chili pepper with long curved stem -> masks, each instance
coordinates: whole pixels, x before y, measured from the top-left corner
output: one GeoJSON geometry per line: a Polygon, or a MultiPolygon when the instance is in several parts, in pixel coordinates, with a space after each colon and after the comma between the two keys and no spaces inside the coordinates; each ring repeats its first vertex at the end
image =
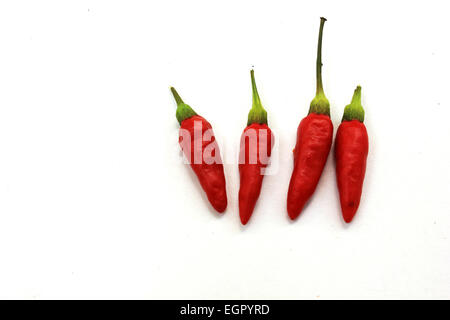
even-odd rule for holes
{"type": "Polygon", "coordinates": [[[328,155],[332,144],[333,125],[330,119],[330,105],[328,100],[325,96],[323,89],[321,69],[322,65],[321,53],[322,49],[322,37],[325,18],[321,18],[318,43],[316,67],[317,86],[316,91],[316,95],[310,105],[309,114],[300,122],[297,132],[297,140],[294,152],[294,167],[289,186],[287,201],[287,209],[289,217],[293,220],[298,217],[307,202],[313,194],[315,190],[327,160],[328,155]]]}
{"type": "Polygon", "coordinates": [[[369,145],[367,131],[364,122],[364,110],[361,104],[361,88],[359,85],[355,90],[351,103],[345,107],[342,121],[337,131],[335,142],[336,173],[342,213],[344,221],[348,223],[351,222],[359,206],[366,169],[366,163],[369,145]]]}
{"type": "Polygon", "coordinates": [[[175,89],[176,88],[170,87],[177,104],[176,117],[180,124],[180,128],[179,143],[194,172],[197,176],[202,188],[205,192],[209,201],[215,210],[220,213],[224,212],[227,206],[226,184],[223,166],[220,154],[220,151],[210,124],[207,120],[197,114],[189,105],[185,104],[175,89]]]}
{"type": "Polygon", "coordinates": [[[239,202],[239,211],[241,223],[244,225],[248,222],[253,212],[260,193],[264,176],[264,169],[268,164],[273,144],[273,135],[267,123],[267,113],[261,103],[256,86],[254,75],[254,70],[251,70],[251,74],[253,102],[252,107],[248,115],[248,120],[247,125],[242,134],[240,144],[239,169],[240,177],[239,202]]]}

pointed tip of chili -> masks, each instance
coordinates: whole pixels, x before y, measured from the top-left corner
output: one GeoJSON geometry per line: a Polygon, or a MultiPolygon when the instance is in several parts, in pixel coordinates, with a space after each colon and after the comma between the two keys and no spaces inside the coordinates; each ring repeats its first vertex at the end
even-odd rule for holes
{"type": "Polygon", "coordinates": [[[289,212],[288,211],[288,216],[290,219],[290,220],[294,221],[298,216],[299,215],[294,215],[289,212]]]}
{"type": "Polygon", "coordinates": [[[249,221],[251,217],[254,210],[254,202],[252,207],[248,201],[243,201],[242,194],[241,196],[241,191],[240,189],[239,204],[239,215],[242,225],[246,225],[249,221]]]}
{"type": "Polygon", "coordinates": [[[287,209],[289,218],[293,221],[297,219],[303,210],[304,204],[299,205],[301,206],[295,206],[297,207],[293,208],[288,205],[288,207],[287,209]]]}
{"type": "Polygon", "coordinates": [[[288,215],[291,220],[294,220],[298,218],[304,209],[309,197],[306,197],[302,195],[296,194],[295,190],[292,189],[292,177],[291,179],[287,199],[287,207],[286,207],[288,215]]]}
{"type": "Polygon", "coordinates": [[[358,208],[357,206],[348,206],[350,207],[342,208],[342,210],[343,218],[346,223],[350,223],[353,219],[355,215],[358,208]]]}
{"type": "Polygon", "coordinates": [[[353,216],[345,216],[343,217],[345,222],[347,223],[351,223],[352,219],[353,221],[353,216]]]}
{"type": "Polygon", "coordinates": [[[241,214],[240,217],[241,224],[245,226],[248,222],[250,219],[249,215],[248,217],[243,217],[241,214]]]}
{"type": "Polygon", "coordinates": [[[220,214],[224,213],[227,207],[227,201],[226,199],[222,199],[219,201],[215,201],[211,202],[211,204],[216,211],[220,214]]]}

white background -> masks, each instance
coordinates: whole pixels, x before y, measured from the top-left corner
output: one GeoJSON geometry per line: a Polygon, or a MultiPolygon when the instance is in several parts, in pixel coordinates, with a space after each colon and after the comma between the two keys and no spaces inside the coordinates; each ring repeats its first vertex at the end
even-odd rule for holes
{"type": "Polygon", "coordinates": [[[311,298],[450,298],[450,128],[448,10],[445,1],[338,1],[227,1],[3,1],[0,5],[0,298],[44,299],[49,298],[311,298]],[[296,222],[288,221],[285,205],[297,125],[307,112],[315,91],[315,57],[320,15],[326,17],[323,50],[323,77],[335,130],[357,84],[362,86],[370,148],[362,201],[355,220],[347,226],[341,218],[332,156],[328,161],[313,199],[296,222]],[[168,86],[175,86],[185,101],[211,122],[228,162],[225,168],[229,205],[223,217],[213,212],[188,165],[180,164],[174,101],[168,86]],[[233,162],[251,103],[250,68],[254,66],[259,92],[279,144],[278,172],[265,178],[259,201],[250,223],[244,228],[239,223],[237,196],[239,183],[237,166],[233,162]]]}

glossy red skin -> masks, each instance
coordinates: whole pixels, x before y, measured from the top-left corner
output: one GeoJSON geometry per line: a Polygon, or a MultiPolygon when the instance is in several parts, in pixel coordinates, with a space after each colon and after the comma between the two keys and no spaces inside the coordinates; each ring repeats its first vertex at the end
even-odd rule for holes
{"type": "Polygon", "coordinates": [[[270,157],[274,139],[270,128],[265,124],[260,124],[254,123],[245,128],[241,137],[240,147],[239,168],[240,178],[239,201],[239,211],[241,223],[244,225],[248,222],[254,210],[254,208],[259,197],[264,176],[262,173],[262,169],[267,167],[269,158],[270,157]],[[250,148],[251,140],[252,140],[245,135],[248,130],[255,130],[256,134],[257,147],[250,148]],[[267,159],[261,159],[260,155],[264,156],[267,155],[267,159]]]}
{"type": "Polygon", "coordinates": [[[335,144],[335,153],[337,181],[339,191],[341,207],[344,221],[348,223],[351,222],[359,206],[366,168],[366,163],[369,147],[367,130],[363,122],[356,120],[342,122],[339,127],[336,135],[335,144]]]}
{"type": "Polygon", "coordinates": [[[191,167],[197,176],[200,183],[207,196],[208,199],[214,209],[220,213],[224,212],[227,206],[226,184],[225,179],[223,165],[220,156],[220,150],[213,134],[209,141],[204,141],[202,138],[205,131],[212,128],[209,122],[201,116],[196,115],[182,121],[180,129],[184,129],[189,131],[191,136],[191,141],[183,141],[180,133],[179,143],[183,151],[188,159],[191,159],[190,162],[191,167]],[[201,163],[197,164],[194,163],[194,140],[196,139],[194,135],[194,125],[195,121],[201,121],[202,129],[202,135],[196,138],[200,140],[201,150],[202,152],[201,163]],[[212,157],[209,157],[203,153],[204,149],[211,144],[213,144],[215,152],[219,152],[220,163],[212,162],[212,158],[216,154],[212,152],[212,157]],[[190,155],[189,152],[189,148],[185,148],[185,143],[190,144],[190,155]]]}
{"type": "Polygon", "coordinates": [[[293,220],[299,216],[303,208],[314,192],[316,188],[327,160],[328,155],[331,148],[333,132],[333,125],[329,117],[326,115],[311,113],[301,121],[297,131],[297,140],[294,152],[294,167],[289,186],[287,201],[287,209],[289,217],[293,220]]]}

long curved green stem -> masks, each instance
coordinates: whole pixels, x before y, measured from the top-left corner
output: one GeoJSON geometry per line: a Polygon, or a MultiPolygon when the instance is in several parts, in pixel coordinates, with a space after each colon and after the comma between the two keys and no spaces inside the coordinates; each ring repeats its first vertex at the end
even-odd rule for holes
{"type": "Polygon", "coordinates": [[[316,90],[316,94],[323,93],[322,72],[322,44],[323,30],[326,19],[327,18],[321,17],[318,42],[317,52],[316,69],[316,86],[317,84],[316,90]]]}
{"type": "Polygon", "coordinates": [[[328,100],[325,95],[323,90],[322,75],[322,45],[323,29],[326,19],[322,17],[321,18],[319,33],[317,50],[316,71],[316,96],[312,101],[310,105],[309,113],[321,114],[325,115],[330,116],[330,105],[328,100]]]}

